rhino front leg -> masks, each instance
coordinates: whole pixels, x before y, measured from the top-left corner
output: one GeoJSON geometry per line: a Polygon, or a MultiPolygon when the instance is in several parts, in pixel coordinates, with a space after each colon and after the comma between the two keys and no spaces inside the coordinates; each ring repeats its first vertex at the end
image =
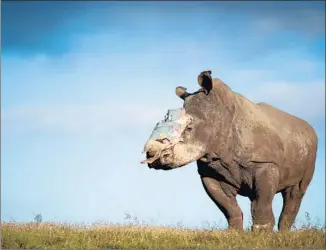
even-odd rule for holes
{"type": "Polygon", "coordinates": [[[234,195],[225,192],[221,186],[221,183],[212,177],[202,176],[201,179],[206,192],[212,200],[219,208],[227,219],[229,229],[243,230],[243,215],[241,210],[234,195]]]}
{"type": "Polygon", "coordinates": [[[279,177],[279,173],[277,167],[273,164],[267,163],[265,164],[261,164],[257,170],[254,175],[254,193],[252,197],[250,197],[251,201],[251,209],[253,225],[252,226],[252,231],[272,231],[275,224],[275,220],[272,208],[272,202],[276,192],[278,184],[279,177]]]}

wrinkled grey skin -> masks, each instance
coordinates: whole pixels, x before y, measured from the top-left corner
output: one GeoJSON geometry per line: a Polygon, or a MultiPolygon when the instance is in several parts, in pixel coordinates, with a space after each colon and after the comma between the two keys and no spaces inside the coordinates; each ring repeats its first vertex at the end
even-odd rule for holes
{"type": "MultiPolygon", "coordinates": [[[[195,161],[197,162],[198,170],[202,183],[208,195],[224,214],[228,222],[229,228],[243,230],[243,215],[236,199],[236,194],[250,198],[253,225],[252,230],[265,230],[269,231],[273,229],[275,221],[272,209],[272,201],[275,194],[281,192],[283,199],[283,207],[278,225],[278,230],[289,230],[294,221],[297,214],[303,197],[312,178],[314,172],[317,149],[317,136],[313,128],[306,122],[300,119],[264,103],[255,104],[244,97],[234,92],[219,79],[212,79],[209,71],[203,71],[198,78],[199,84],[202,88],[197,92],[190,94],[186,92],[185,88],[179,87],[176,90],[177,95],[184,100],[184,107],[187,113],[193,117],[193,123],[182,133],[183,142],[178,143],[168,154],[148,166],[155,169],[168,170],[181,167],[195,161]]],[[[147,153],[147,158],[151,158],[151,154],[147,153]]]]}

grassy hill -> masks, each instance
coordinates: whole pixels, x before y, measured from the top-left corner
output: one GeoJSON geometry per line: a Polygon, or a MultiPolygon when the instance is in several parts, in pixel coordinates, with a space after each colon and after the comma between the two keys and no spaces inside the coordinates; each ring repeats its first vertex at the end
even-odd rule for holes
{"type": "Polygon", "coordinates": [[[222,248],[226,249],[235,248],[285,248],[320,249],[325,248],[325,232],[324,227],[314,227],[298,229],[290,232],[254,233],[247,231],[240,232],[214,229],[198,230],[184,228],[168,227],[161,227],[134,225],[117,225],[103,224],[90,226],[47,223],[21,223],[3,222],[1,230],[2,239],[1,248],[12,248],[16,249],[20,248],[29,249],[36,248],[71,249],[102,248],[121,249],[126,248],[149,249],[162,248],[185,249],[211,249],[222,248]]]}

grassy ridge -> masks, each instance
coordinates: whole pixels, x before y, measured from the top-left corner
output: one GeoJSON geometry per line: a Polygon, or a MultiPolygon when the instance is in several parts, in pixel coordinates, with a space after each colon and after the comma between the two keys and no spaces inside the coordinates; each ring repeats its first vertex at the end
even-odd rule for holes
{"type": "Polygon", "coordinates": [[[65,224],[43,223],[2,223],[2,248],[22,248],[27,249],[38,248],[69,249],[84,248],[124,248],[153,249],[157,248],[190,249],[203,248],[207,249],[226,248],[285,248],[320,249],[325,248],[325,231],[317,228],[305,229],[282,233],[277,232],[269,233],[254,233],[246,231],[241,232],[221,230],[196,230],[168,227],[156,227],[128,225],[124,226],[105,225],[91,226],[92,227],[65,224]]]}

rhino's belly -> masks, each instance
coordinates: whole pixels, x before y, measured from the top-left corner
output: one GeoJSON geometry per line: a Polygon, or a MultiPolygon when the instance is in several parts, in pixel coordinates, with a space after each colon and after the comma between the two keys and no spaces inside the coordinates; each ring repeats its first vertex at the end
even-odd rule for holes
{"type": "Polygon", "coordinates": [[[272,126],[267,122],[251,120],[250,122],[242,123],[238,121],[233,125],[232,138],[229,143],[230,146],[228,150],[243,163],[249,164],[249,166],[251,162],[263,163],[270,162],[279,165],[281,164],[284,157],[284,148],[282,139],[272,126]]]}
{"type": "Polygon", "coordinates": [[[292,186],[300,182],[302,179],[306,169],[306,166],[302,165],[285,165],[279,167],[279,184],[278,191],[280,191],[287,187],[292,186]]]}
{"type": "Polygon", "coordinates": [[[280,148],[267,142],[266,145],[259,147],[253,145],[252,147],[247,147],[243,146],[234,155],[238,162],[249,168],[260,166],[258,164],[270,162],[275,164],[279,170],[279,185],[278,192],[286,187],[294,185],[300,182],[306,170],[309,166],[308,161],[309,157],[308,150],[302,149],[301,145],[295,144],[289,144],[285,143],[284,147],[280,148]]]}
{"type": "Polygon", "coordinates": [[[309,152],[307,147],[303,145],[300,145],[296,143],[289,143],[291,144],[286,144],[283,164],[279,166],[280,181],[279,182],[280,190],[288,186],[294,185],[301,181],[308,167],[312,167],[309,164],[309,152]]]}

